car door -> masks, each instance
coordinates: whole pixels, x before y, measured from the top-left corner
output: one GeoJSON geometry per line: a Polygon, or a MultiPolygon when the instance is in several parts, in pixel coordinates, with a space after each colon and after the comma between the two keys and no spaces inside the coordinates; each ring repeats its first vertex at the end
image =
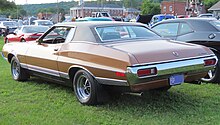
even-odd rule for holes
{"type": "Polygon", "coordinates": [[[66,27],[58,26],[60,27],[54,27],[52,28],[46,33],[41,37],[38,39],[39,43],[36,42],[36,44],[30,46],[26,54],[26,59],[27,65],[29,70],[44,74],[48,76],[60,77],[58,69],[58,61],[57,63],[58,56],[58,52],[60,47],[64,44],[70,28],[66,27]]]}
{"type": "Polygon", "coordinates": [[[175,23],[177,22],[173,23],[161,23],[157,25],[152,28],[154,31],[160,35],[165,38],[169,38],[175,40],[176,40],[178,33],[178,31],[179,23],[175,23]]]}

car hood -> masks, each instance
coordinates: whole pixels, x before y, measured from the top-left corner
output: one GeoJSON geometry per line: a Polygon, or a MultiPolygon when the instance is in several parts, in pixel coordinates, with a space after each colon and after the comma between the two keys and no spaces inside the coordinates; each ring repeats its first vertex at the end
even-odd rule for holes
{"type": "Polygon", "coordinates": [[[213,54],[207,47],[205,47],[198,45],[186,43],[172,41],[164,40],[152,40],[150,41],[145,41],[131,42],[112,44],[108,45],[108,46],[118,50],[121,51],[123,51],[130,54],[134,56],[139,64],[150,63],[160,62],[176,60],[180,60],[185,59],[202,56],[213,54]]]}

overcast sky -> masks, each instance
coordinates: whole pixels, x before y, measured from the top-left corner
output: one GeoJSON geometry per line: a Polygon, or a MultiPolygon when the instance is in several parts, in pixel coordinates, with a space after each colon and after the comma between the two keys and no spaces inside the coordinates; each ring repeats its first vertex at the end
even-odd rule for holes
{"type": "MultiPolygon", "coordinates": [[[[48,3],[56,3],[57,1],[57,0],[7,0],[10,1],[15,1],[16,4],[27,4],[25,3],[31,4],[35,4],[48,3]]],[[[66,1],[73,1],[71,0],[58,0],[59,1],[57,2],[66,1]]],[[[83,0],[86,1],[90,1],[88,0],[83,0]]],[[[80,0],[76,0],[74,1],[78,1],[80,0]]]]}

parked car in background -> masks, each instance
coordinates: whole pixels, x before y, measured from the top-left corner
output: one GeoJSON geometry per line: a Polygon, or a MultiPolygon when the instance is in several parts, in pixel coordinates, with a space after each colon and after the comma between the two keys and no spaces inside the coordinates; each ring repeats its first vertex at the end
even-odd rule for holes
{"type": "Polygon", "coordinates": [[[34,20],[31,24],[31,25],[42,26],[48,26],[49,27],[53,26],[53,22],[49,20],[34,20]]]}
{"type": "Polygon", "coordinates": [[[13,34],[10,34],[5,37],[5,43],[14,42],[23,42],[36,40],[38,38],[46,31],[50,28],[47,26],[37,26],[27,25],[23,25],[23,26],[18,28],[18,29],[15,30],[13,34]]]}
{"type": "Polygon", "coordinates": [[[92,21],[114,21],[114,19],[107,17],[86,17],[84,18],[79,18],[74,21],[79,22],[92,21]]]}
{"type": "Polygon", "coordinates": [[[177,15],[176,18],[190,18],[190,15],[177,15]]]}
{"type": "MultiPolygon", "coordinates": [[[[166,38],[169,38],[175,40],[198,44],[206,46],[210,48],[217,56],[220,60],[220,21],[214,18],[184,18],[186,19],[181,19],[169,20],[161,22],[158,23],[153,26],[152,27],[153,30],[162,36],[166,38]]],[[[218,62],[218,63],[215,70],[210,70],[208,74],[210,74],[203,79],[203,80],[209,82],[214,82],[219,83],[220,81],[220,62],[218,62]]]]}
{"type": "Polygon", "coordinates": [[[14,32],[14,30],[18,28],[18,23],[14,21],[0,21],[0,25],[1,33],[5,36],[6,35],[14,32]]]}
{"type": "Polygon", "coordinates": [[[201,14],[197,17],[208,18],[214,18],[214,14],[210,13],[204,13],[206,14],[201,14]]]}
{"type": "Polygon", "coordinates": [[[213,69],[217,61],[217,59],[213,52],[208,48],[203,46],[188,43],[181,43],[162,39],[143,24],[136,23],[112,22],[76,22],[72,23],[61,23],[54,26],[41,36],[37,41],[10,43],[4,45],[2,52],[3,57],[11,64],[11,72],[14,80],[21,81],[25,81],[31,76],[37,76],[65,85],[73,87],[76,96],[80,103],[88,105],[98,104],[108,97],[109,88],[115,87],[124,90],[124,92],[141,92],[152,89],[163,90],[167,90],[171,87],[185,82],[189,82],[197,80],[207,75],[208,70],[213,69]],[[128,35],[124,35],[126,31],[128,35]]]}
{"type": "Polygon", "coordinates": [[[159,15],[154,15],[151,20],[149,25],[152,26],[152,25],[164,20],[173,19],[175,19],[175,16],[171,15],[168,15],[164,14],[166,15],[162,14],[157,14],[159,15]]]}
{"type": "Polygon", "coordinates": [[[92,12],[92,15],[90,16],[95,17],[107,17],[111,18],[111,15],[107,12],[92,12]]]}
{"type": "Polygon", "coordinates": [[[121,17],[113,17],[111,18],[115,21],[124,22],[128,22],[128,19],[127,21],[125,20],[121,17]]]}

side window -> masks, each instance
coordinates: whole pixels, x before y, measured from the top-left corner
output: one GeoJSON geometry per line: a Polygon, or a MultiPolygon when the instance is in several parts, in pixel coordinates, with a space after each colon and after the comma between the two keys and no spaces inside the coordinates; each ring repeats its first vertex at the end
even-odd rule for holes
{"type": "Polygon", "coordinates": [[[179,23],[169,23],[165,24],[161,24],[154,27],[153,26],[153,30],[162,36],[166,36],[164,37],[168,36],[166,37],[173,36],[177,36],[178,28],[179,23]]]}
{"type": "Polygon", "coordinates": [[[180,35],[188,33],[193,31],[189,25],[185,23],[181,23],[180,25],[179,34],[180,35]]]}
{"type": "Polygon", "coordinates": [[[14,29],[14,33],[17,34],[18,34],[19,30],[20,29],[16,29],[15,31],[14,29]]]}
{"type": "Polygon", "coordinates": [[[71,28],[66,38],[65,42],[69,42],[73,40],[74,35],[75,31],[75,28],[71,28]]]}
{"type": "Polygon", "coordinates": [[[68,35],[72,28],[68,27],[56,27],[54,28],[48,32],[46,36],[43,38],[43,43],[55,44],[60,43],[64,43],[68,38],[68,40],[72,40],[71,35],[68,36],[68,35]]]}

